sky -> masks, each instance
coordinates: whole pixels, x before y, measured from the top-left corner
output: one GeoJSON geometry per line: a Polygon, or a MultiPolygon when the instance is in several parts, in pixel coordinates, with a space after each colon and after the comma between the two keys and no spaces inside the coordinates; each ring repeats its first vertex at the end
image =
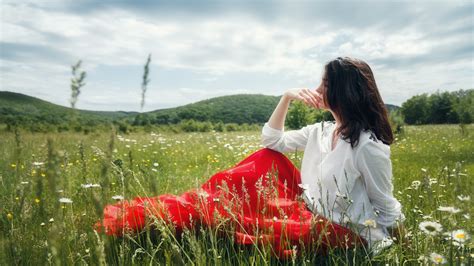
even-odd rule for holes
{"type": "Polygon", "coordinates": [[[71,65],[82,59],[82,69],[87,72],[86,85],[82,88],[76,107],[80,109],[116,111],[140,111],[142,72],[149,53],[152,57],[144,111],[175,107],[218,96],[238,94],[250,94],[281,95],[290,88],[316,88],[319,84],[325,63],[340,56],[350,56],[364,60],[371,66],[380,92],[385,103],[399,105],[416,94],[474,88],[474,1],[301,1],[297,0],[283,1],[194,1],[124,0],[40,1],[1,0],[0,48],[0,90],[23,93],[65,106],[70,106],[71,65]]]}

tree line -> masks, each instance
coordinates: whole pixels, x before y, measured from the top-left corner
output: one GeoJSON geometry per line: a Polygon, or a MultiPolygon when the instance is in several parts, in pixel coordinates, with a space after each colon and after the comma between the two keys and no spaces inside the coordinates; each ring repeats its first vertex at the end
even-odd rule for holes
{"type": "Polygon", "coordinates": [[[404,121],[408,124],[455,124],[459,123],[466,124],[472,123],[474,119],[474,92],[473,88],[468,90],[460,90],[452,92],[438,92],[431,94],[426,93],[414,96],[403,103],[401,107],[401,112],[404,118],[404,121]]]}

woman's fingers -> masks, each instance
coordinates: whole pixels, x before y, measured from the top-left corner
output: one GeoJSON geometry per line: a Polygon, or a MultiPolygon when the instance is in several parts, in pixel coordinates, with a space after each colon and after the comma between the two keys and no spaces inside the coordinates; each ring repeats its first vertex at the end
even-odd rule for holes
{"type": "Polygon", "coordinates": [[[318,108],[318,105],[317,100],[313,94],[311,93],[309,89],[303,89],[302,92],[304,96],[310,103],[314,108],[318,108]]]}
{"type": "Polygon", "coordinates": [[[321,94],[316,91],[311,91],[315,97],[318,105],[318,108],[322,108],[323,101],[322,96],[321,94]]]}

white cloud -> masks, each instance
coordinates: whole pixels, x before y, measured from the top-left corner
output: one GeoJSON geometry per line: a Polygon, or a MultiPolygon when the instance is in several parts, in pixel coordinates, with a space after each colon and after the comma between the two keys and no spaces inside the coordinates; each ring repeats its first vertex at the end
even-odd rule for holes
{"type": "MultiPolygon", "coordinates": [[[[222,14],[211,14],[185,19],[181,16],[149,12],[143,8],[127,8],[119,5],[106,9],[97,8],[94,12],[71,12],[66,9],[46,7],[11,2],[2,4],[2,43],[2,71],[1,84],[3,89],[41,96],[47,100],[67,105],[69,96],[70,65],[80,58],[84,60],[84,69],[93,74],[100,68],[129,67],[141,68],[148,54],[152,52],[152,67],[183,73],[168,77],[158,72],[156,77],[152,77],[146,108],[175,106],[211,97],[242,92],[281,94],[285,87],[318,86],[324,63],[340,55],[350,55],[366,60],[373,68],[382,94],[388,103],[400,104],[416,92],[433,91],[438,88],[453,89],[474,87],[473,81],[464,69],[473,70],[472,59],[473,52],[466,52],[471,61],[459,55],[462,45],[472,45],[472,15],[452,16],[457,10],[456,4],[443,6],[446,11],[433,9],[428,5],[399,4],[401,10],[394,10],[390,16],[399,16],[399,21],[384,19],[383,15],[378,16],[379,24],[375,15],[367,16],[367,27],[360,23],[350,24],[353,18],[363,19],[365,10],[360,7],[351,11],[345,21],[321,9],[314,9],[318,14],[309,16],[304,7],[292,8],[289,2],[268,12],[277,12],[267,14],[260,10],[250,13],[241,11],[222,14]],[[274,79],[262,81],[263,77],[269,75],[274,79]],[[407,18],[414,23],[405,24],[407,18]],[[437,35],[438,30],[445,35],[437,35]],[[194,78],[189,73],[199,76],[194,78]]],[[[135,87],[128,85],[131,79],[139,81],[140,75],[122,74],[102,76],[90,75],[77,106],[88,109],[139,110],[139,84],[135,87]],[[117,85],[117,81],[123,81],[124,85],[117,85]]],[[[198,6],[195,12],[203,12],[198,6]]]]}

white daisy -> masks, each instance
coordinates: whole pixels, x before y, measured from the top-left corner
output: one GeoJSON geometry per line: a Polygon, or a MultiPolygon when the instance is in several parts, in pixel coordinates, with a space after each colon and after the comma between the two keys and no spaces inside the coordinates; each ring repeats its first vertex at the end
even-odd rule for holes
{"type": "Polygon", "coordinates": [[[450,240],[452,240],[460,244],[464,244],[466,241],[470,239],[470,238],[469,234],[465,231],[461,229],[460,229],[447,233],[444,234],[447,235],[447,239],[450,240]]]}
{"type": "Polygon", "coordinates": [[[119,195],[112,196],[112,199],[117,200],[123,200],[124,198],[124,197],[120,195],[119,195]]]}
{"type": "Polygon", "coordinates": [[[433,235],[432,236],[436,235],[441,232],[442,232],[442,225],[436,222],[428,221],[424,221],[419,224],[419,226],[420,230],[429,235],[433,235]]]}
{"type": "Polygon", "coordinates": [[[69,198],[60,198],[59,201],[60,203],[69,204],[73,203],[73,201],[69,198]]]}
{"type": "Polygon", "coordinates": [[[416,190],[417,189],[418,189],[421,184],[421,182],[417,180],[414,180],[411,185],[412,188],[416,190]]]}
{"type": "Polygon", "coordinates": [[[363,224],[364,226],[376,228],[376,221],[372,219],[368,219],[364,221],[363,224]]]}
{"type": "Polygon", "coordinates": [[[459,209],[454,207],[448,206],[439,206],[437,210],[442,211],[448,212],[453,214],[458,213],[462,210],[459,209]]]}
{"type": "Polygon", "coordinates": [[[470,201],[470,196],[468,195],[466,196],[462,195],[458,195],[457,198],[461,201],[470,201]]]}
{"type": "Polygon", "coordinates": [[[101,187],[100,184],[93,184],[89,183],[87,184],[81,184],[82,189],[83,188],[87,188],[85,189],[90,188],[99,188],[101,187]]]}
{"type": "Polygon", "coordinates": [[[433,252],[430,254],[430,258],[433,263],[438,264],[444,264],[446,263],[446,259],[441,255],[437,253],[433,252]]]}

